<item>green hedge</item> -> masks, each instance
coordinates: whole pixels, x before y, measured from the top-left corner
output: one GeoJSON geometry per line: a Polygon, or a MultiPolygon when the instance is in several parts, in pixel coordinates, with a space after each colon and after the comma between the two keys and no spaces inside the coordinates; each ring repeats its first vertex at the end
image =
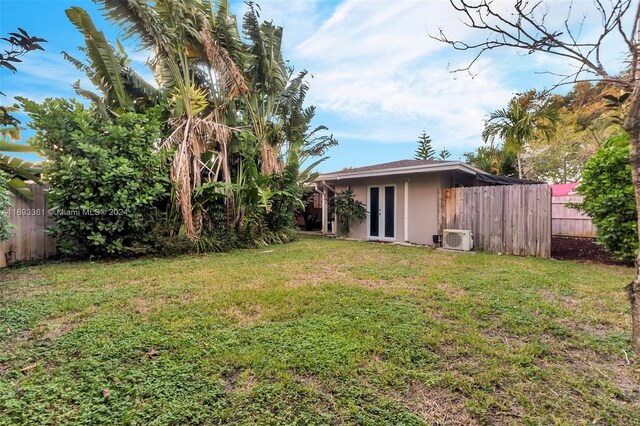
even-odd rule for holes
{"type": "Polygon", "coordinates": [[[634,261],[638,250],[637,212],[633,185],[631,176],[629,136],[625,134],[611,137],[603,144],[597,152],[586,164],[583,173],[582,182],[577,191],[585,197],[581,209],[591,217],[597,228],[597,240],[609,252],[618,259],[630,263],[634,261]]]}
{"type": "Polygon", "coordinates": [[[10,177],[6,172],[0,170],[0,242],[11,238],[13,234],[13,227],[9,221],[7,210],[12,206],[12,194],[9,189],[7,183],[10,177]]]}
{"type": "Polygon", "coordinates": [[[156,207],[159,201],[167,196],[170,187],[164,154],[158,152],[154,148],[161,139],[162,124],[157,110],[149,110],[145,114],[125,113],[109,121],[77,102],[60,99],[48,99],[41,104],[22,99],[23,107],[32,119],[30,126],[38,131],[32,142],[46,157],[45,171],[50,187],[49,197],[50,207],[56,215],[56,226],[51,230],[58,239],[63,252],[82,253],[101,255],[116,255],[128,252],[145,252],[154,250],[153,230],[158,220],[159,211],[156,207]]]}

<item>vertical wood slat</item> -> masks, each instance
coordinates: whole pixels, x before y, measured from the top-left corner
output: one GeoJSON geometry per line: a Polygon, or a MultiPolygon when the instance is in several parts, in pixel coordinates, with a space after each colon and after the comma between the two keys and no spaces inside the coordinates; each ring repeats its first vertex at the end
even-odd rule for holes
{"type": "Polygon", "coordinates": [[[552,231],[553,235],[564,236],[581,237],[596,238],[596,228],[590,217],[578,210],[569,207],[568,204],[581,204],[583,200],[583,196],[576,195],[572,196],[553,197],[551,206],[552,212],[552,231]]]}
{"type": "Polygon", "coordinates": [[[15,262],[45,259],[56,254],[56,241],[45,230],[53,224],[53,218],[48,216],[48,205],[46,197],[46,187],[32,183],[28,185],[32,192],[34,200],[30,201],[20,196],[13,196],[13,205],[8,210],[9,222],[14,225],[12,238],[0,243],[0,268],[5,267],[15,262]]]}
{"type": "Polygon", "coordinates": [[[548,185],[513,185],[509,186],[451,188],[440,190],[440,229],[469,229],[473,234],[475,248],[489,252],[549,258],[551,254],[552,213],[551,190],[548,185]]]}

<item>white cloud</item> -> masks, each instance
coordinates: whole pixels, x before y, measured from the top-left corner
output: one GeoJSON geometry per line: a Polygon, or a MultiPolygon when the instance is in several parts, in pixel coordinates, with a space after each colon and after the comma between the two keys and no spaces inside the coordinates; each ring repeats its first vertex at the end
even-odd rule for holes
{"type": "MultiPolygon", "coordinates": [[[[418,0],[346,0],[338,5],[318,27],[292,49],[294,64],[301,64],[313,74],[308,100],[317,106],[323,122],[328,121],[337,137],[351,141],[382,143],[412,143],[423,129],[430,133],[437,148],[446,147],[461,153],[481,144],[480,136],[484,119],[489,112],[505,105],[514,93],[531,88],[548,87],[559,80],[555,76],[540,74],[546,71],[573,72],[572,64],[565,59],[542,54],[529,55],[509,49],[496,50],[486,55],[473,66],[474,78],[466,73],[451,74],[449,70],[467,66],[474,52],[461,52],[428,37],[443,28],[449,38],[457,40],[478,41],[487,35],[465,26],[447,0],[422,1],[418,0]]],[[[591,1],[575,1],[570,25],[574,28],[583,15],[587,15],[582,35],[584,41],[597,34],[599,21],[591,1]]],[[[553,1],[546,20],[550,28],[563,27],[570,1],[553,1]]],[[[514,1],[496,1],[497,8],[508,8],[514,1]]],[[[610,59],[619,54],[615,49],[607,49],[605,53],[610,59]]],[[[302,2],[306,7],[315,10],[315,2],[302,2]]],[[[291,20],[294,29],[301,23],[291,20]]],[[[306,34],[309,25],[303,24],[306,34]]]]}
{"type": "Polygon", "coordinates": [[[322,26],[318,31],[298,46],[294,52],[301,59],[314,58],[325,64],[340,64],[344,61],[366,60],[368,67],[380,66],[399,68],[410,62],[442,49],[446,46],[429,38],[428,30],[435,34],[440,26],[446,26],[454,37],[459,37],[469,30],[460,24],[452,13],[449,3],[444,1],[432,1],[428,2],[412,0],[384,1],[347,0],[338,7],[335,12],[322,26]]]}
{"type": "MultiPolygon", "coordinates": [[[[46,52],[35,52],[24,56],[15,77],[23,77],[27,76],[31,79],[33,83],[42,84],[71,84],[83,76],[74,66],[63,58],[61,54],[46,52]]],[[[10,75],[7,79],[7,84],[12,84],[13,79],[10,75]]]]}
{"type": "Polygon", "coordinates": [[[37,101],[42,101],[49,97],[71,97],[75,95],[71,85],[79,79],[82,86],[86,88],[92,88],[91,84],[87,77],[62,57],[60,53],[44,52],[37,51],[24,56],[15,74],[3,71],[1,78],[0,89],[7,95],[3,102],[12,103],[14,96],[22,96],[37,101]]]}
{"type": "MultiPolygon", "coordinates": [[[[22,61],[19,65],[18,70],[15,74],[3,70],[0,74],[0,89],[7,95],[7,99],[12,100],[14,96],[22,96],[40,102],[49,97],[77,97],[71,86],[79,80],[82,88],[94,91],[98,91],[84,73],[78,70],[59,53],[50,51],[36,51],[22,57],[22,61]]],[[[146,80],[157,87],[152,73],[145,64],[149,52],[142,51],[130,53],[131,66],[146,80]]],[[[73,56],[82,61],[87,62],[82,52],[68,52],[73,56]]]]}
{"type": "Polygon", "coordinates": [[[421,130],[426,129],[440,147],[457,148],[462,151],[479,144],[484,116],[490,111],[506,103],[515,90],[501,81],[502,70],[487,58],[477,64],[484,71],[474,78],[465,73],[451,74],[448,62],[456,62],[451,68],[464,64],[469,55],[457,56],[445,45],[429,38],[427,32],[436,33],[439,26],[445,27],[452,37],[461,38],[470,31],[459,23],[448,2],[442,1],[427,2],[410,0],[393,2],[349,0],[340,5],[319,29],[294,49],[295,63],[303,62],[314,75],[308,100],[329,116],[340,117],[340,123],[331,127],[338,138],[383,143],[414,142],[421,130]]]}
{"type": "MultiPolygon", "coordinates": [[[[258,2],[260,8],[258,12],[260,16],[259,20],[271,21],[276,25],[284,28],[283,37],[283,45],[285,53],[292,50],[295,46],[313,34],[321,24],[323,16],[321,9],[326,8],[328,5],[321,0],[271,0],[258,2]]],[[[237,9],[233,11],[236,15],[240,24],[244,15],[248,9],[247,5],[243,1],[236,4],[237,9]]]]}

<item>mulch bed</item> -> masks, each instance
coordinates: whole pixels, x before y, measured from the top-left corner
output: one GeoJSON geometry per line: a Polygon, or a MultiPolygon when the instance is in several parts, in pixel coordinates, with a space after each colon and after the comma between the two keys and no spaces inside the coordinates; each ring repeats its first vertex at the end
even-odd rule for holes
{"type": "Polygon", "coordinates": [[[552,245],[551,249],[553,258],[564,260],[576,260],[586,262],[591,262],[615,265],[630,266],[614,259],[599,245],[595,243],[593,239],[587,238],[552,237],[552,245]]]}

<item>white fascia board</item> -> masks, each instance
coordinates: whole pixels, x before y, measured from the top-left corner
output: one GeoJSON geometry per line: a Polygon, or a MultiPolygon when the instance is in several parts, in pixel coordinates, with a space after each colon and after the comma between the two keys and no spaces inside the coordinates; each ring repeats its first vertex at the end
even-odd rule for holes
{"type": "Polygon", "coordinates": [[[459,162],[444,164],[433,164],[385,169],[355,172],[334,173],[322,175],[317,178],[315,182],[326,181],[338,181],[362,178],[386,176],[422,173],[428,173],[448,171],[460,171],[474,175],[479,171],[465,163],[459,162]]]}

